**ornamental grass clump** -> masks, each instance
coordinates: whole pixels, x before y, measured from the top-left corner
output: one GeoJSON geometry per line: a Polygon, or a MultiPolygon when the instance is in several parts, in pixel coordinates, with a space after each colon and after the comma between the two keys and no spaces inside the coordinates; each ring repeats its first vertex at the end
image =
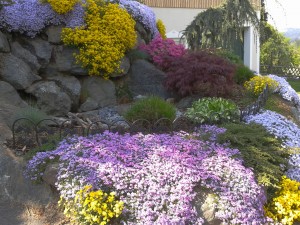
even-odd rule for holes
{"type": "Polygon", "coordinates": [[[272,200],[266,207],[266,215],[281,223],[281,224],[288,225],[293,225],[296,221],[300,222],[300,182],[295,181],[287,178],[284,175],[280,184],[280,189],[276,194],[276,195],[272,200]]]}
{"type": "Polygon", "coordinates": [[[166,118],[172,121],[175,119],[176,115],[176,110],[174,106],[170,103],[167,102],[161,98],[156,96],[152,96],[140,100],[133,104],[131,108],[129,109],[125,115],[125,117],[128,121],[133,122],[139,119],[143,119],[147,120],[152,123],[154,123],[160,119],[162,118],[166,118]]]}
{"type": "Polygon", "coordinates": [[[267,84],[268,86],[270,94],[271,93],[272,93],[276,90],[279,85],[279,83],[271,78],[270,77],[257,75],[252,78],[244,83],[244,87],[252,94],[255,96],[257,96],[263,92],[263,91],[267,84]]]}
{"type": "Polygon", "coordinates": [[[185,114],[188,118],[192,120],[193,122],[202,124],[205,123],[219,123],[232,121],[234,122],[239,121],[239,110],[238,108],[233,101],[221,98],[214,98],[206,97],[194,102],[191,108],[188,108],[185,114]]]}
{"type": "Polygon", "coordinates": [[[263,208],[266,198],[262,189],[257,183],[252,170],[244,167],[242,160],[235,158],[239,154],[238,150],[225,147],[212,142],[208,146],[207,142],[188,138],[189,134],[183,132],[171,134],[154,134],[144,135],[140,133],[135,135],[127,134],[123,135],[107,132],[87,137],[75,137],[62,141],[55,151],[44,153],[38,153],[28,164],[25,172],[28,177],[36,180],[43,176],[43,171],[34,169],[42,166],[45,161],[59,158],[59,166],[56,186],[62,198],[67,201],[72,202],[76,198],[76,194],[87,185],[92,185],[93,190],[101,190],[106,193],[115,192],[118,200],[124,202],[124,207],[118,224],[138,225],[167,224],[203,224],[204,220],[193,203],[197,195],[196,190],[202,187],[212,190],[216,197],[216,218],[227,224],[266,224],[269,220],[265,217],[263,208]]]}
{"type": "Polygon", "coordinates": [[[62,40],[67,45],[75,46],[79,48],[79,54],[75,55],[75,57],[82,66],[88,69],[90,75],[102,76],[107,79],[113,72],[121,72],[120,67],[121,60],[124,56],[126,51],[127,51],[134,47],[136,41],[135,22],[127,12],[126,10],[121,8],[116,4],[106,3],[102,0],[87,0],[85,6],[86,10],[85,15],[85,19],[86,27],[78,27],[74,29],[68,28],[64,28],[62,32],[62,40]]]}
{"type": "Polygon", "coordinates": [[[74,201],[67,201],[61,197],[59,203],[64,209],[64,214],[68,217],[77,222],[81,224],[94,225],[98,224],[103,225],[107,224],[117,218],[121,215],[123,209],[124,203],[121,201],[116,200],[116,193],[112,192],[106,193],[101,190],[92,191],[92,185],[87,185],[82,189],[77,192],[74,201]]]}

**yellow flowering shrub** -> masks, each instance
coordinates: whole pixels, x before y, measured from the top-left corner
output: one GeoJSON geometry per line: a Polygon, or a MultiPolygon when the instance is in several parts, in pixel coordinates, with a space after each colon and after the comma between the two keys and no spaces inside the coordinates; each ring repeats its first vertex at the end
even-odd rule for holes
{"type": "Polygon", "coordinates": [[[79,0],[46,0],[51,6],[53,10],[59,14],[63,14],[67,13],[72,10],[75,4],[79,2],[79,0]]]}
{"type": "Polygon", "coordinates": [[[159,32],[162,38],[164,39],[168,38],[166,36],[166,29],[164,24],[162,20],[158,19],[156,25],[159,32]]]}
{"type": "Polygon", "coordinates": [[[76,220],[79,224],[98,225],[104,225],[110,222],[111,219],[119,217],[121,215],[124,205],[124,203],[115,199],[115,194],[116,193],[112,192],[108,194],[100,190],[95,191],[91,191],[92,187],[91,185],[87,185],[81,190],[77,192],[75,197],[74,202],[68,201],[60,201],[60,205],[62,202],[65,209],[63,213],[67,216],[76,220]]]}
{"type": "Polygon", "coordinates": [[[269,77],[265,76],[254,76],[254,77],[244,83],[245,88],[251,93],[257,96],[262,92],[266,85],[268,85],[270,93],[271,92],[273,92],[278,86],[279,85],[278,82],[269,77]]]}
{"type": "Polygon", "coordinates": [[[134,47],[136,41],[135,22],[125,9],[120,8],[118,4],[106,3],[102,0],[87,0],[85,6],[86,10],[85,17],[86,26],[74,29],[70,28],[64,28],[62,32],[62,39],[65,44],[78,47],[80,53],[74,56],[82,66],[88,69],[90,75],[102,76],[107,79],[109,75],[115,72],[121,72],[120,67],[121,60],[124,56],[126,51],[127,51],[134,47]]]}
{"type": "Polygon", "coordinates": [[[272,202],[268,204],[265,208],[266,214],[269,217],[274,219],[275,220],[280,222],[285,225],[291,225],[296,221],[300,221],[300,182],[294,181],[296,180],[291,180],[284,176],[281,182],[280,186],[280,190],[276,193],[276,197],[273,198],[272,202]]]}

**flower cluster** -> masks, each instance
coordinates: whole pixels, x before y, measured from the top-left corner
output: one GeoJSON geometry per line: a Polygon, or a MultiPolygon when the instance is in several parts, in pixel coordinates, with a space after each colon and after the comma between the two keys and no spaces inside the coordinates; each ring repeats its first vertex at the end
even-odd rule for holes
{"type": "Polygon", "coordinates": [[[84,27],[72,29],[70,28],[64,28],[62,32],[62,39],[65,44],[79,47],[79,53],[75,56],[78,62],[82,64],[82,66],[88,69],[90,75],[95,75],[102,76],[109,79],[109,75],[115,72],[120,72],[120,66],[121,60],[125,54],[126,51],[134,47],[136,41],[135,22],[127,12],[116,4],[107,3],[97,4],[97,1],[93,0],[87,0],[85,18],[86,26],[84,27]]]}
{"type": "Polygon", "coordinates": [[[60,164],[57,183],[57,187],[63,199],[73,201],[77,193],[87,185],[92,185],[95,190],[102,190],[106,192],[115,191],[124,205],[121,219],[128,224],[203,224],[204,220],[198,213],[193,202],[197,194],[196,190],[202,187],[212,189],[216,196],[217,217],[227,224],[265,224],[267,219],[264,215],[263,206],[266,200],[264,193],[256,181],[252,170],[244,168],[242,161],[233,156],[239,154],[238,150],[227,148],[212,142],[207,143],[199,140],[188,138],[188,134],[181,132],[173,135],[161,134],[145,135],[139,134],[131,136],[130,134],[121,135],[108,132],[87,137],[75,137],[62,141],[55,151],[44,153],[38,153],[36,157],[30,161],[27,167],[27,175],[31,175],[32,179],[38,179],[44,173],[33,168],[40,168],[49,157],[58,157],[60,164]]]}
{"type": "Polygon", "coordinates": [[[82,6],[80,4],[76,4],[71,12],[64,15],[60,15],[54,12],[49,4],[42,3],[38,0],[29,0],[25,1],[21,0],[14,0],[14,4],[3,7],[0,12],[0,28],[8,30],[10,32],[16,32],[23,33],[31,37],[35,36],[44,29],[47,25],[53,25],[66,24],[67,27],[75,27],[84,25],[83,15],[84,13],[82,6]]]}
{"type": "Polygon", "coordinates": [[[85,224],[97,224],[104,225],[111,221],[113,218],[117,218],[121,215],[123,208],[123,202],[115,199],[115,194],[116,193],[112,192],[108,194],[102,191],[103,190],[92,191],[92,185],[87,185],[81,190],[77,192],[74,201],[67,201],[61,198],[59,204],[63,206],[65,215],[72,219],[76,218],[77,222],[82,222],[85,224]]]}
{"type": "Polygon", "coordinates": [[[262,92],[266,85],[268,85],[268,87],[271,93],[274,92],[279,85],[278,82],[277,82],[271,78],[270,77],[257,75],[258,76],[255,76],[248,81],[247,80],[244,84],[245,87],[248,91],[256,96],[257,96],[262,92]]]}
{"type": "Polygon", "coordinates": [[[120,6],[124,8],[131,14],[135,21],[139,22],[143,25],[145,29],[151,32],[152,37],[154,37],[159,33],[156,26],[156,18],[154,13],[152,9],[145,5],[137,1],[125,0],[120,0],[119,2],[120,6]]]}
{"type": "Polygon", "coordinates": [[[162,38],[164,39],[168,38],[166,36],[166,29],[164,24],[162,20],[160,19],[158,19],[156,23],[157,28],[162,38]]]}
{"type": "Polygon", "coordinates": [[[53,10],[59,14],[65,14],[69,12],[74,9],[75,4],[79,2],[79,0],[46,0],[51,6],[53,9],[53,10]]]}
{"type": "Polygon", "coordinates": [[[290,225],[294,224],[294,221],[300,221],[300,182],[299,182],[283,177],[283,178],[280,185],[280,189],[276,194],[276,196],[271,203],[268,204],[266,208],[266,214],[270,217],[277,221],[281,222],[281,223],[286,225],[290,225]]]}
{"type": "Polygon", "coordinates": [[[151,57],[154,64],[162,69],[166,71],[170,67],[172,62],[175,58],[179,58],[185,54],[186,54],[187,50],[185,49],[183,45],[177,45],[174,40],[170,39],[164,39],[159,35],[158,35],[147,45],[142,45],[141,44],[140,49],[148,53],[151,57]]]}
{"type": "MultiPolygon", "coordinates": [[[[248,117],[247,120],[248,123],[253,122],[260,124],[266,128],[270,133],[283,140],[284,146],[295,149],[300,149],[300,130],[298,126],[292,122],[288,120],[283,116],[277,113],[268,110],[263,113],[248,117]]],[[[287,172],[287,176],[292,179],[294,179],[300,182],[300,154],[296,153],[291,156],[289,160],[289,164],[290,168],[287,172]]]]}
{"type": "Polygon", "coordinates": [[[295,105],[300,107],[300,100],[299,96],[296,91],[292,88],[285,78],[274,75],[269,75],[267,76],[278,82],[279,86],[278,87],[275,91],[275,92],[279,92],[280,95],[285,99],[294,103],[295,105]]]}

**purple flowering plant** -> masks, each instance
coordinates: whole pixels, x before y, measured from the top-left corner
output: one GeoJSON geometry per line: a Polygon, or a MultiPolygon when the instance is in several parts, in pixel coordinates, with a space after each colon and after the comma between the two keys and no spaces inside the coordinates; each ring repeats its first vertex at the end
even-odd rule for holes
{"type": "MultiPolygon", "coordinates": [[[[77,191],[89,184],[95,189],[100,189],[106,192],[111,191],[116,192],[120,200],[124,202],[123,219],[127,224],[201,224],[205,221],[198,213],[193,201],[197,194],[195,190],[198,187],[213,190],[216,200],[217,217],[225,223],[233,224],[264,224],[269,219],[264,216],[263,204],[267,201],[262,189],[257,183],[252,170],[244,167],[242,160],[233,157],[239,154],[238,150],[225,147],[211,141],[203,141],[192,138],[186,133],[180,132],[173,135],[165,134],[159,134],[146,135],[140,134],[132,135],[128,134],[120,135],[116,133],[105,132],[94,136],[84,137],[75,137],[62,141],[56,150],[49,152],[39,153],[27,164],[26,176],[33,180],[41,179],[46,162],[53,160],[59,160],[60,165],[56,185],[62,198],[66,200],[74,198],[77,191]]],[[[221,132],[222,131],[212,128],[212,132],[221,132]]]]}

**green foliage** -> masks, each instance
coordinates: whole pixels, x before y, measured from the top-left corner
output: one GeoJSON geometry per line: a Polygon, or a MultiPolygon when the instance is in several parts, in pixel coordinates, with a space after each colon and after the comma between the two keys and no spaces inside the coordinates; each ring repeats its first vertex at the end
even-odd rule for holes
{"type": "Polygon", "coordinates": [[[28,120],[32,121],[32,123],[28,121],[25,120],[21,122],[23,126],[30,127],[34,126],[42,120],[49,118],[45,113],[36,108],[31,106],[27,106],[27,107],[19,109],[15,114],[13,117],[15,121],[16,120],[22,118],[30,119],[28,120]]]}
{"type": "Polygon", "coordinates": [[[260,125],[256,124],[234,124],[230,123],[222,126],[228,130],[224,133],[219,135],[218,138],[218,142],[223,143],[229,143],[230,147],[239,149],[240,151],[246,167],[253,168],[257,179],[259,183],[265,186],[269,195],[274,193],[284,173],[284,169],[281,167],[287,165],[287,159],[288,157],[287,150],[282,147],[282,142],[267,132],[265,128],[260,125]]]}
{"type": "Polygon", "coordinates": [[[184,32],[184,34],[191,49],[210,48],[221,48],[229,50],[233,52],[237,52],[238,51],[236,47],[237,42],[243,43],[243,33],[244,25],[250,22],[252,24],[259,30],[259,21],[256,13],[251,4],[248,0],[227,0],[221,7],[215,8],[210,8],[205,11],[200,13],[196,17],[184,32]]]}
{"type": "Polygon", "coordinates": [[[14,4],[13,0],[0,0],[0,9],[1,11],[2,7],[14,4]]]}
{"type": "Polygon", "coordinates": [[[238,84],[242,85],[247,81],[249,81],[253,76],[254,78],[254,73],[246,66],[241,64],[237,66],[234,76],[234,81],[238,84]]]}
{"type": "Polygon", "coordinates": [[[47,142],[43,144],[42,145],[30,150],[24,155],[24,159],[26,160],[30,160],[37,154],[35,153],[41,152],[45,152],[54,150],[57,146],[60,140],[60,136],[57,134],[49,136],[48,137],[47,142]]]}
{"type": "Polygon", "coordinates": [[[169,119],[173,121],[175,118],[176,114],[176,110],[174,106],[160,98],[161,97],[151,96],[153,97],[148,97],[140,100],[133,104],[132,106],[125,115],[125,117],[127,120],[132,122],[139,119],[145,119],[149,121],[150,122],[155,122],[161,118],[165,118],[169,119]]]}
{"type": "Polygon", "coordinates": [[[239,65],[244,63],[243,62],[239,56],[232,52],[225,49],[215,49],[217,50],[213,50],[213,54],[214,53],[219,56],[226,59],[231,62],[231,63],[239,65]]]}
{"type": "Polygon", "coordinates": [[[213,98],[207,97],[194,102],[191,108],[188,108],[185,114],[188,118],[197,123],[219,123],[231,121],[238,121],[239,119],[239,110],[235,103],[230,100],[219,98],[213,98]]]}
{"type": "Polygon", "coordinates": [[[300,65],[300,56],[299,51],[290,41],[290,40],[280,33],[273,27],[269,24],[265,23],[264,28],[263,28],[267,34],[262,40],[260,60],[262,65],[277,66],[287,66],[291,65],[298,66],[300,65]]]}
{"type": "Polygon", "coordinates": [[[300,94],[300,80],[298,79],[292,79],[291,78],[287,79],[287,80],[294,90],[299,94],[300,94]]]}

